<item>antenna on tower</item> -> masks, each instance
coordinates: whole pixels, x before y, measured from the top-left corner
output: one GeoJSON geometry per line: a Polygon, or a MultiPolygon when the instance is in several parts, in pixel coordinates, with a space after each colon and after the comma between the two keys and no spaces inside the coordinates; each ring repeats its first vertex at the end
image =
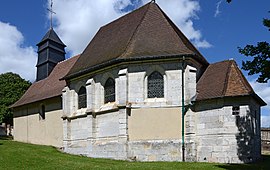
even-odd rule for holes
{"type": "Polygon", "coordinates": [[[50,26],[51,30],[53,27],[53,22],[52,20],[53,16],[52,18],[53,14],[57,14],[53,11],[53,1],[51,0],[50,8],[47,8],[47,9],[50,13],[50,26]]]}

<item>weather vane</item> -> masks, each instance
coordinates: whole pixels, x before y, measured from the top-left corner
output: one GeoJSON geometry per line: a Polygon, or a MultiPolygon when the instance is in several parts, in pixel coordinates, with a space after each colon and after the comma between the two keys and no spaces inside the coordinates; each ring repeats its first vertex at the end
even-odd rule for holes
{"type": "Polygon", "coordinates": [[[53,1],[51,0],[50,9],[48,7],[47,9],[50,13],[50,26],[51,30],[53,26],[52,21],[53,23],[52,18],[53,14],[57,14],[53,11],[53,1]]]}

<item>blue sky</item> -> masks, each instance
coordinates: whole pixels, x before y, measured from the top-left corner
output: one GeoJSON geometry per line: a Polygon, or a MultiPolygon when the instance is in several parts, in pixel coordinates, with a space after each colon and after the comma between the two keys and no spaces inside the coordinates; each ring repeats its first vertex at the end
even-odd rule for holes
{"type": "MultiPolygon", "coordinates": [[[[262,18],[270,18],[270,0],[264,0],[257,1],[253,0],[247,1],[234,0],[229,4],[222,0],[155,0],[159,5],[194,44],[198,47],[200,51],[210,63],[216,62],[232,58],[236,60],[241,68],[241,61],[247,59],[238,53],[237,47],[243,47],[247,44],[255,44],[259,41],[266,41],[270,42],[270,33],[262,24],[262,18]]],[[[48,0],[29,0],[25,1],[17,0],[10,0],[8,1],[1,1],[0,10],[0,73],[11,71],[19,73],[24,78],[33,81],[35,78],[36,50],[36,44],[40,41],[47,31],[49,27],[48,5],[48,0]]],[[[101,0],[97,1],[89,0],[54,0],[54,10],[56,14],[54,17],[54,27],[59,36],[67,46],[68,57],[82,52],[100,26],[101,26],[150,1],[148,0],[101,0]]],[[[266,84],[261,84],[255,83],[255,76],[246,76],[257,93],[270,105],[270,83],[266,84]]],[[[265,126],[270,126],[270,106],[262,108],[262,124],[265,126]]],[[[244,72],[245,76],[248,73],[244,72]]]]}

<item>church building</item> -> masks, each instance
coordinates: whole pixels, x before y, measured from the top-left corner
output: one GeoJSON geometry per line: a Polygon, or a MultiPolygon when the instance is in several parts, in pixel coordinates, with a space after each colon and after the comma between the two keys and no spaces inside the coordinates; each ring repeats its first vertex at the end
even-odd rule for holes
{"type": "Polygon", "coordinates": [[[82,53],[69,59],[65,60],[65,45],[51,28],[38,45],[37,79],[23,96],[12,107],[14,111],[14,140],[36,144],[49,145],[61,148],[64,152],[98,158],[144,161],[186,161],[236,163],[253,162],[261,157],[260,114],[260,107],[267,104],[254,92],[234,60],[228,60],[210,64],[155,2],[151,2],[100,28],[97,33],[82,53]]]}

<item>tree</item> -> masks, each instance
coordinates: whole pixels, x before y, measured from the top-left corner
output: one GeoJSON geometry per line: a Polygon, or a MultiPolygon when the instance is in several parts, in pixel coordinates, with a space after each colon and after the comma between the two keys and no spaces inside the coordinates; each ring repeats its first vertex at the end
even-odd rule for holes
{"type": "Polygon", "coordinates": [[[2,122],[10,124],[14,123],[13,122],[13,115],[12,110],[8,107],[17,101],[24,93],[30,86],[31,84],[30,82],[23,79],[17,74],[9,72],[8,73],[0,74],[0,123],[2,122]]]}
{"type": "MultiPolygon", "coordinates": [[[[257,80],[257,82],[262,83],[267,83],[267,82],[270,78],[270,44],[267,42],[258,42],[256,46],[252,45],[247,45],[243,48],[239,48],[239,52],[244,55],[248,57],[250,56],[254,58],[253,59],[252,61],[243,61],[242,64],[242,69],[248,71],[248,75],[250,75],[259,74],[257,80]]],[[[263,19],[263,23],[269,30],[270,32],[270,20],[268,19],[263,19]]]]}

